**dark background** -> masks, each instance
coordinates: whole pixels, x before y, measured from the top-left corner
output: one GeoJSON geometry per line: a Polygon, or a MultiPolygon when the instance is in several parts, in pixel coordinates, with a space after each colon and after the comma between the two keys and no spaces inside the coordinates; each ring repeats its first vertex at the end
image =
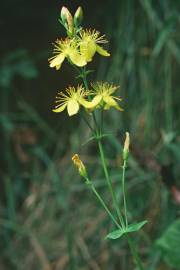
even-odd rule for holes
{"type": "Polygon", "coordinates": [[[92,195],[86,188],[71,163],[71,155],[77,152],[81,154],[99,190],[108,200],[109,196],[105,184],[99,161],[97,148],[94,142],[81,146],[91,135],[79,115],[68,117],[66,113],[56,114],[52,112],[57,91],[62,90],[69,84],[77,84],[76,74],[67,63],[63,63],[62,69],[58,72],[48,66],[48,58],[52,56],[53,42],[66,34],[58,22],[61,6],[66,5],[73,14],[79,5],[83,6],[84,16],[84,26],[97,29],[109,39],[108,49],[112,57],[104,59],[97,55],[89,66],[95,72],[90,75],[90,80],[106,80],[120,85],[120,94],[123,99],[122,105],[125,110],[122,114],[111,109],[106,115],[105,130],[115,136],[108,137],[104,142],[114,185],[119,195],[118,180],[120,176],[121,154],[124,132],[128,130],[131,135],[131,154],[127,176],[129,218],[133,221],[148,219],[150,223],[134,238],[139,247],[146,269],[151,270],[164,269],[180,269],[180,258],[178,252],[180,235],[179,214],[180,197],[179,170],[180,155],[179,118],[179,89],[180,41],[179,34],[180,20],[179,16],[180,2],[167,0],[161,1],[140,0],[88,1],[2,1],[0,11],[0,31],[1,35],[0,66],[0,131],[1,137],[0,150],[0,182],[1,186],[0,197],[0,247],[1,251],[0,270],[16,270],[89,269],[98,270],[133,269],[133,262],[125,241],[108,242],[103,240],[106,234],[111,228],[110,221],[92,195]],[[172,225],[171,233],[165,234],[172,225]]]}

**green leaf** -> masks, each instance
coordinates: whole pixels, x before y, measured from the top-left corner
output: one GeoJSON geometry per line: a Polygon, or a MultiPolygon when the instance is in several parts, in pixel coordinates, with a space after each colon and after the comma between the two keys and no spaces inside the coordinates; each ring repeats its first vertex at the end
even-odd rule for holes
{"type": "Polygon", "coordinates": [[[128,226],[127,228],[120,229],[113,231],[106,236],[105,239],[113,239],[113,240],[117,239],[121,237],[125,234],[137,231],[141,229],[148,221],[146,220],[138,223],[137,223],[129,225],[128,226]]]}
{"type": "Polygon", "coordinates": [[[171,225],[170,225],[160,238],[156,241],[156,245],[160,248],[162,252],[162,256],[167,263],[176,269],[180,269],[180,254],[179,250],[180,244],[180,219],[179,219],[176,221],[171,225]]]}
{"type": "Polygon", "coordinates": [[[126,232],[134,232],[139,230],[149,221],[145,220],[144,221],[137,223],[129,225],[127,229],[126,228],[126,232]]]}
{"type": "Polygon", "coordinates": [[[96,138],[97,137],[93,136],[91,137],[85,141],[82,145],[83,147],[85,145],[96,138]]]}
{"type": "Polygon", "coordinates": [[[114,240],[120,238],[125,232],[125,231],[121,229],[117,229],[119,230],[116,230],[108,234],[105,238],[106,239],[113,239],[114,240]]]}

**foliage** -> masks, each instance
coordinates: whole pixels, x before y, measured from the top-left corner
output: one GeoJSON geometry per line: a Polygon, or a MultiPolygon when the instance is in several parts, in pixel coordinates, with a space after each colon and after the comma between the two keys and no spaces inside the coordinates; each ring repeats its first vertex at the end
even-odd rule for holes
{"type": "Polygon", "coordinates": [[[180,221],[179,219],[174,222],[174,223],[170,225],[167,229],[157,241],[158,248],[159,247],[162,251],[162,255],[165,260],[176,269],[179,269],[180,265],[179,247],[180,245],[180,221]]]}

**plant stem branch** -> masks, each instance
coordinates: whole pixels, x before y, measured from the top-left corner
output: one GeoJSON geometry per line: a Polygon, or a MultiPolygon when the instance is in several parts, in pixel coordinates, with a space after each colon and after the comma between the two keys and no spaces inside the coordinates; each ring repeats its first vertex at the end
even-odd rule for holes
{"type": "Polygon", "coordinates": [[[120,228],[120,226],[114,217],[111,212],[106,205],[102,198],[99,194],[94,186],[91,181],[87,178],[86,179],[87,183],[95,195],[98,199],[101,204],[108,214],[113,222],[114,222],[117,227],[120,228]]]}
{"type": "MultiPolygon", "coordinates": [[[[125,186],[125,175],[127,164],[127,159],[124,159],[123,166],[122,165],[123,170],[122,175],[122,186],[123,198],[124,208],[125,224],[126,228],[128,227],[128,223],[127,210],[126,195],[125,186]]],[[[142,267],[142,263],[135,246],[129,235],[127,233],[127,236],[126,236],[131,252],[134,258],[136,264],[139,270],[144,270],[143,265],[142,267]]]]}
{"type": "MultiPolygon", "coordinates": [[[[82,68],[81,71],[81,76],[85,87],[88,91],[88,85],[86,72],[85,68],[82,68]]],[[[95,125],[96,130],[98,130],[98,125],[95,114],[93,111],[92,114],[95,125]]]]}
{"type": "Polygon", "coordinates": [[[100,139],[98,140],[98,144],[101,160],[104,171],[105,176],[109,190],[111,194],[113,202],[115,208],[119,219],[121,224],[122,228],[124,228],[124,223],[123,218],[119,209],[117,200],[114,193],[111,181],[109,175],[105,159],[102,143],[100,139]]]}
{"type": "Polygon", "coordinates": [[[124,160],[123,166],[122,169],[123,167],[122,178],[122,188],[123,198],[124,208],[125,224],[127,228],[128,225],[127,210],[126,196],[125,185],[125,175],[127,160],[124,160]]]}

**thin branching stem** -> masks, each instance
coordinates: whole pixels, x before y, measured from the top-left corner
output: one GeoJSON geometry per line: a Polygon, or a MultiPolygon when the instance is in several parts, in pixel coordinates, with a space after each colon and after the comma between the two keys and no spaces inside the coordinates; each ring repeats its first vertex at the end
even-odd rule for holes
{"type": "Polygon", "coordinates": [[[95,195],[98,199],[101,204],[106,211],[110,217],[111,219],[118,228],[122,228],[121,227],[116,220],[109,209],[106,205],[104,201],[96,189],[92,183],[89,179],[90,178],[86,177],[86,181],[88,185],[91,189],[95,195]]]}
{"type": "MultiPolygon", "coordinates": [[[[123,165],[122,168],[123,169],[122,174],[122,186],[123,200],[124,208],[125,224],[126,228],[128,227],[128,223],[127,210],[126,193],[125,186],[125,174],[127,166],[127,159],[124,159],[123,165]]],[[[138,268],[138,270],[144,270],[142,263],[135,246],[128,233],[126,237],[127,238],[128,244],[130,248],[132,254],[134,258],[136,264],[138,268]]]]}
{"type": "Polygon", "coordinates": [[[127,160],[124,160],[124,162],[122,168],[123,169],[122,174],[122,188],[123,198],[124,208],[125,224],[127,228],[128,224],[127,209],[126,195],[125,186],[125,175],[127,160]]]}
{"type": "Polygon", "coordinates": [[[112,185],[112,183],[110,179],[108,171],[106,162],[104,153],[103,146],[101,140],[101,139],[98,140],[98,144],[101,160],[105,176],[110,193],[112,197],[113,203],[117,213],[119,219],[121,224],[122,228],[124,228],[124,223],[122,215],[119,209],[118,203],[115,195],[114,192],[112,185]]]}
{"type": "MultiPolygon", "coordinates": [[[[101,122],[99,126],[95,114],[96,113],[92,112],[94,123],[94,128],[92,128],[87,120],[85,121],[88,126],[95,135],[98,145],[101,161],[103,168],[108,187],[112,198],[114,207],[117,213],[117,216],[120,222],[120,224],[118,223],[100,195],[92,183],[87,177],[86,181],[97,198],[116,226],[120,229],[124,229],[128,227],[127,208],[126,198],[125,185],[125,176],[126,166],[127,160],[124,160],[122,178],[122,184],[123,200],[124,208],[125,222],[124,220],[119,207],[118,202],[115,195],[112,184],[109,174],[107,166],[102,142],[103,128],[103,111],[101,111],[101,118],[100,120],[101,122]]],[[[133,242],[130,238],[128,234],[126,236],[130,249],[135,261],[138,268],[138,270],[144,270],[139,256],[133,242]]],[[[83,83],[86,89],[88,89],[87,75],[86,70],[87,69],[83,68],[79,71],[79,73],[83,81],[83,83]]]]}
{"type": "MultiPolygon", "coordinates": [[[[114,206],[114,207],[116,210],[118,218],[123,229],[125,226],[124,221],[121,213],[119,207],[116,197],[113,190],[112,183],[110,179],[106,163],[105,158],[103,147],[101,140],[102,133],[101,135],[101,133],[102,131],[97,122],[96,117],[94,112],[92,112],[94,122],[96,131],[96,137],[98,144],[98,146],[100,154],[102,164],[105,176],[110,193],[111,194],[114,206]]],[[[88,85],[87,80],[85,67],[80,70],[82,71],[81,75],[85,88],[88,89],[88,85]]]]}

